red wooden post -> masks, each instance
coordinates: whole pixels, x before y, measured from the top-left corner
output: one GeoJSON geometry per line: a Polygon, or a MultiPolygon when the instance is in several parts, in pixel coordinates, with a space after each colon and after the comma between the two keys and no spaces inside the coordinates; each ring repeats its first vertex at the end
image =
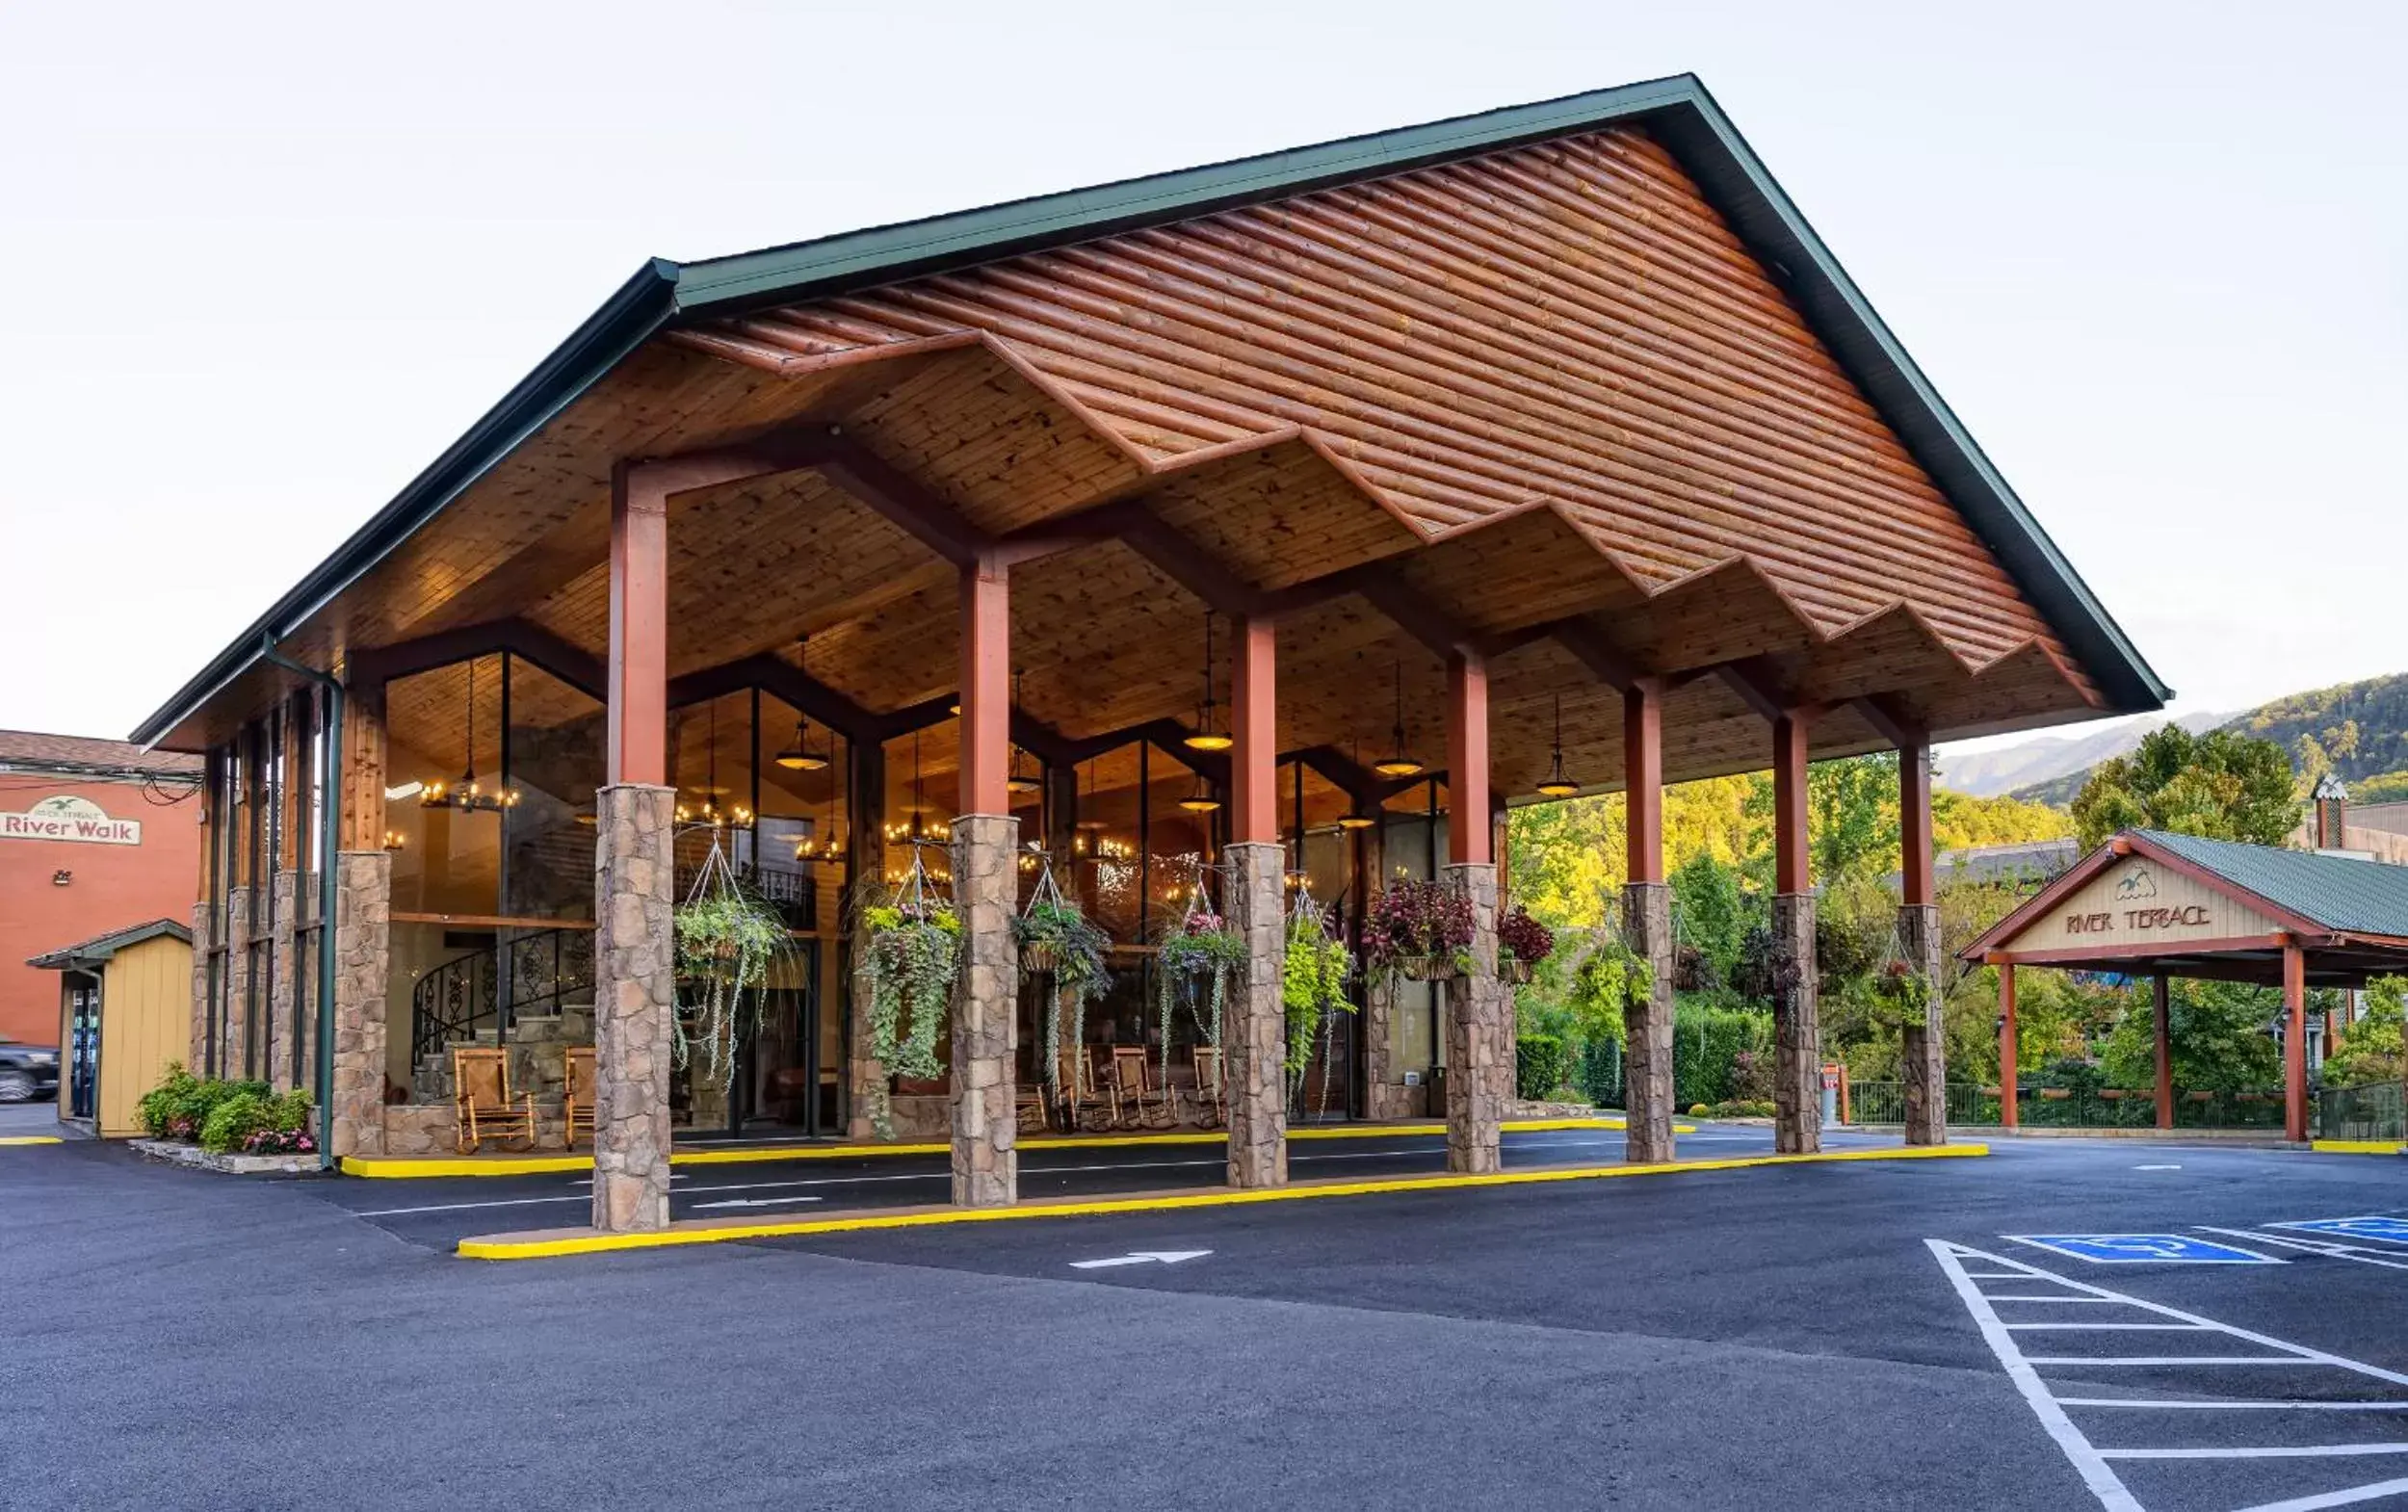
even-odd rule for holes
{"type": "Polygon", "coordinates": [[[1009,613],[1007,568],[983,559],[961,568],[961,622],[959,812],[1003,817],[1010,814],[1008,787],[1009,755],[1009,613]]]}
{"type": "Polygon", "coordinates": [[[2309,1136],[2309,1120],[2307,1104],[2305,984],[2304,952],[2294,938],[2284,946],[2283,978],[2286,1012],[2286,1136],[2293,1142],[2305,1142],[2309,1136]]]}
{"type": "Polygon", "coordinates": [[[1921,738],[1899,744],[1901,818],[1901,901],[1904,906],[1922,906],[1936,903],[1931,809],[1930,748],[1927,739],[1921,738]]]}
{"type": "Polygon", "coordinates": [[[667,778],[667,493],[660,481],[637,465],[622,462],[614,467],[610,571],[608,704],[606,715],[606,784],[665,785],[667,778]]]}
{"type": "Polygon", "coordinates": [[[1774,793],[1776,861],[1776,894],[1802,895],[1812,892],[1807,794],[1808,740],[1806,718],[1793,712],[1774,720],[1774,793]]]}
{"type": "Polygon", "coordinates": [[[1628,881],[1635,883],[1662,883],[1665,877],[1662,848],[1662,679],[1638,678],[1624,692],[1624,717],[1628,881]]]}
{"type": "Polygon", "coordinates": [[[2156,1049],[2157,1127],[2163,1131],[2173,1129],[2174,1108],[2170,1052],[2170,980],[2162,971],[2153,978],[2153,998],[2156,1049]]]}
{"type": "Polygon", "coordinates": [[[2015,967],[2010,961],[1998,964],[2000,1013],[2000,1079],[2002,1127],[2010,1131],[2019,1127],[2018,1085],[2019,1079],[2015,979],[2015,967]]]}
{"type": "Polygon", "coordinates": [[[1490,765],[1487,678],[1483,660],[1470,652],[1458,651],[1449,659],[1450,717],[1449,735],[1450,860],[1456,864],[1488,864],[1492,859],[1490,814],[1490,765]]]}
{"type": "Polygon", "coordinates": [[[1269,619],[1250,617],[1238,620],[1233,658],[1234,751],[1232,765],[1231,843],[1276,843],[1279,839],[1276,786],[1277,759],[1274,625],[1269,619]]]}

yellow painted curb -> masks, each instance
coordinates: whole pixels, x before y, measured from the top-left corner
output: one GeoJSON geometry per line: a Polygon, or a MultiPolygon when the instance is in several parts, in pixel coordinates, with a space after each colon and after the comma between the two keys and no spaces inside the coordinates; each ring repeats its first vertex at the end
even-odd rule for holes
{"type": "Polygon", "coordinates": [[[2320,1139],[2312,1141],[2311,1147],[2314,1153],[2395,1156],[2408,1154],[2408,1148],[2397,1141],[2372,1140],[2330,1140],[2320,1139]]]}
{"type": "Polygon", "coordinates": [[[514,1239],[505,1237],[460,1239],[455,1252],[461,1258],[508,1261],[859,1231],[1237,1206],[1335,1197],[1528,1185],[1814,1163],[1987,1157],[1987,1145],[1960,1144],[1749,1157],[1645,1165],[1544,1168],[1479,1175],[1433,1175],[1263,1188],[1242,1188],[1014,1207],[861,1213],[828,1218],[725,1224],[636,1233],[591,1233],[538,1239],[514,1239]]]}
{"type": "MultiPolygon", "coordinates": [[[[591,1156],[563,1154],[491,1158],[348,1156],[339,1162],[344,1174],[365,1178],[418,1179],[456,1177],[500,1177],[590,1170],[591,1156]]],[[[912,1143],[705,1146],[671,1151],[671,1166],[701,1166],[795,1160],[948,1155],[951,1143],[912,1143]]],[[[1020,1141],[1021,1150],[1219,1145],[1226,1142],[1225,1131],[1051,1136],[1020,1141]]],[[[1296,1140],[1443,1135],[1447,1129],[1443,1121],[1404,1124],[1354,1124],[1290,1129],[1288,1138],[1296,1140]]],[[[1625,1129],[1622,1118],[1505,1120],[1500,1127],[1505,1133],[1625,1129]]],[[[1695,1133],[1693,1125],[1675,1124],[1675,1134],[1695,1133]]]]}
{"type": "Polygon", "coordinates": [[[0,1146],[22,1146],[54,1145],[65,1142],[58,1136],[9,1136],[0,1138],[0,1146]]]}

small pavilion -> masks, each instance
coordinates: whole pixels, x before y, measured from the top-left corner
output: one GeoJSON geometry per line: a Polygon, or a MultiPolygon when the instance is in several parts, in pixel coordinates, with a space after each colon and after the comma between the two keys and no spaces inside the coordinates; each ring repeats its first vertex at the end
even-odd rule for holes
{"type": "Polygon", "coordinates": [[[1999,974],[2002,1122],[2016,1127],[2016,974],[2019,967],[2055,967],[2149,977],[2155,991],[2157,1127],[2174,1127],[2168,981],[2183,978],[2250,983],[2282,989],[2286,1137],[2296,1142],[2309,1138],[2306,992],[2309,987],[2358,988],[2376,976],[2408,975],[2408,868],[2355,858],[2136,829],[2114,836],[1962,951],[1959,959],[1994,965],[1999,974]]]}
{"type": "Polygon", "coordinates": [[[1810,759],[1901,753],[1903,938],[1934,988],[1906,1047],[1910,1140],[1945,1138],[1927,750],[1933,741],[2160,708],[2168,694],[1697,80],[1687,75],[698,263],[649,262],[525,381],[141,725],[140,742],[207,754],[210,826],[195,928],[194,1062],[319,1078],[331,1153],[414,1153],[444,1122],[409,1081],[451,1036],[499,1021],[596,1047],[596,1224],[614,1230],[666,1223],[670,1128],[741,1117],[673,1073],[675,890],[731,819],[743,863],[790,902],[805,963],[778,1002],[775,1053],[733,1098],[795,1097],[811,1132],[859,1131],[873,1098],[951,1132],[956,1202],[1015,1201],[1016,1086],[1042,1073],[1009,932],[1035,843],[1142,978],[1170,895],[1205,876],[1255,960],[1226,1030],[1230,1182],[1286,1180],[1281,971],[1285,888],[1301,883],[1357,938],[1371,891],[1402,873],[1462,889],[1478,922],[1470,974],[1443,987],[1367,985],[1355,1032],[1310,1074],[1365,1118],[1397,1116],[1442,1079],[1452,1169],[1494,1170],[1513,1064],[1511,1000],[1494,970],[1501,822],[1507,805],[1621,789],[1632,803],[1624,925],[1657,987],[1628,1011],[1631,1158],[1672,1157],[1672,927],[1660,817],[1664,783],[1772,768],[1777,800],[1778,1147],[1817,1149],[1819,1055],[1805,775],[1810,759]],[[846,901],[936,836],[968,939],[945,1081],[905,1086],[871,1052],[846,901]]]}

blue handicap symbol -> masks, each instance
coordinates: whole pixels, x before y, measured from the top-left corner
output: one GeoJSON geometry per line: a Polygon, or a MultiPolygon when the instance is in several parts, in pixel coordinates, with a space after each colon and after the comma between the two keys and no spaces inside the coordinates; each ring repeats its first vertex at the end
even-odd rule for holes
{"type": "Polygon", "coordinates": [[[2372,1239],[2398,1244],[2408,1244],[2408,1218],[2381,1215],[2365,1215],[2353,1217],[2296,1221],[2269,1224],[2265,1227],[2372,1239]]]}
{"type": "Polygon", "coordinates": [[[2067,1235],[2003,1236],[2020,1242],[2096,1264],[2133,1264],[2139,1263],[2214,1264],[2283,1264],[2279,1259],[2225,1244],[2181,1235],[2161,1234],[2104,1235],[2067,1235]]]}

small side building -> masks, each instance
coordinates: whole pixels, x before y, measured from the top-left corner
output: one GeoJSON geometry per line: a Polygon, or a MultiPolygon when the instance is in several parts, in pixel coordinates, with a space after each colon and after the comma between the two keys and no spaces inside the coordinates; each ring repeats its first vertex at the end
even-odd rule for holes
{"type": "Polygon", "coordinates": [[[161,919],[119,929],[31,959],[29,966],[60,973],[59,1043],[62,1049],[59,1118],[99,1137],[127,1137],[143,1133],[135,1111],[142,1096],[159,1082],[168,1062],[186,1058],[190,1035],[193,952],[191,930],[175,921],[161,919]]]}

